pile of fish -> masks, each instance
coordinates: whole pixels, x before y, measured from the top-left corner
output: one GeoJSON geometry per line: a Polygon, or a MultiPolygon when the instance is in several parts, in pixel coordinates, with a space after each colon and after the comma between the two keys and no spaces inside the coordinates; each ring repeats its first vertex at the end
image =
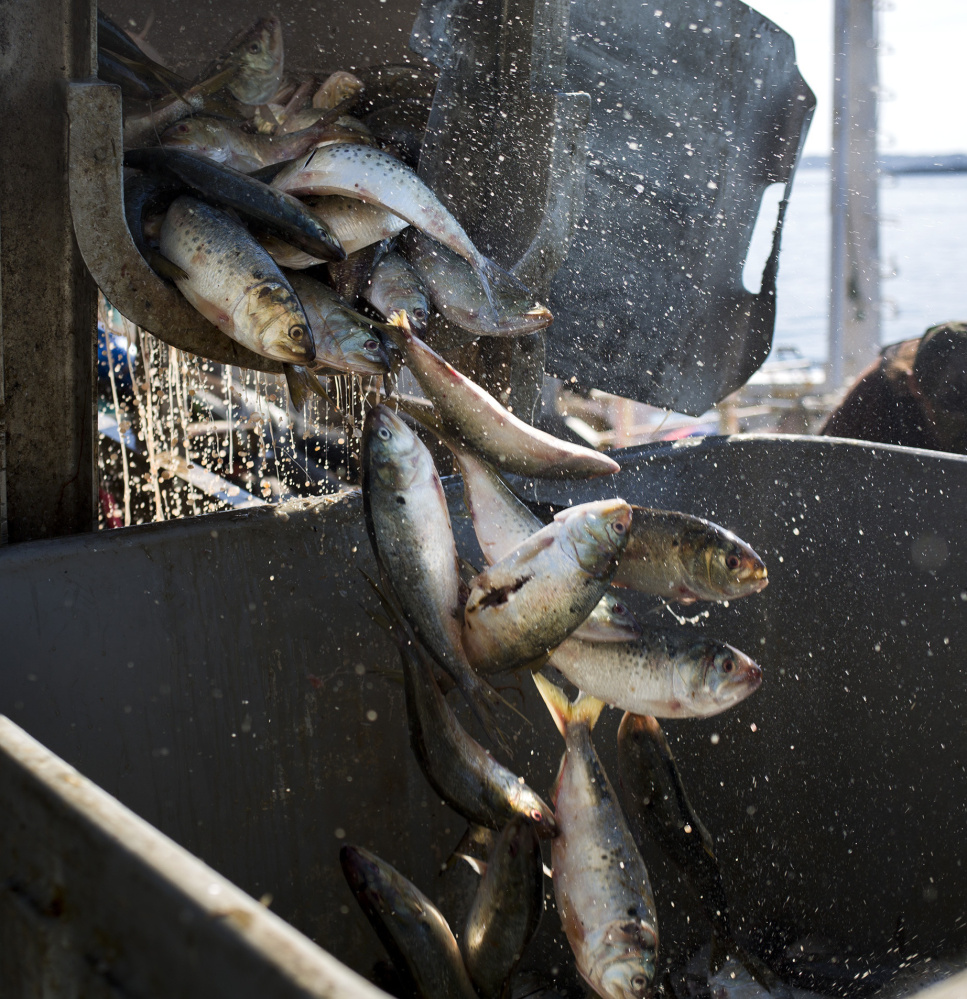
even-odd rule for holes
{"type": "Polygon", "coordinates": [[[99,75],[123,87],[128,227],[149,264],[222,332],[259,354],[283,362],[293,401],[327,390],[320,378],[342,375],[379,376],[362,430],[362,495],[369,534],[380,571],[378,620],[400,647],[411,746],[430,786],[472,826],[464,853],[482,877],[458,941],[439,910],[401,874],[360,846],[344,846],[341,859],[347,880],[411,992],[426,999],[509,997],[515,971],[544,910],[542,839],[550,841],[551,876],[558,910],[578,971],[598,997],[652,996],[661,966],[655,902],[639,844],[654,842],[682,872],[706,911],[713,936],[712,971],[721,975],[725,959],[773,994],[789,994],[769,968],[735,941],[713,839],[690,803],[658,719],[714,716],[754,693],[762,672],[748,655],[686,627],[643,626],[621,601],[622,587],[677,602],[734,600],[763,590],[767,569],[749,545],[718,525],[682,513],[635,507],[603,490],[603,498],[544,516],[518,497],[505,476],[586,480],[620,471],[612,457],[549,435],[519,419],[421,339],[436,315],[468,336],[516,336],[546,327],[553,317],[518,280],[484,256],[415,170],[434,88],[432,76],[410,67],[384,67],[357,74],[287,74],[279,19],[268,17],[241,34],[200,80],[187,81],[149,58],[103,15],[98,22],[99,75]],[[513,714],[492,681],[519,671],[531,672],[566,748],[549,803],[464,728],[446,694],[456,686],[497,754],[509,748],[504,727],[513,714]],[[458,556],[441,479],[424,435],[443,441],[456,461],[485,568],[458,556]],[[606,705],[625,712],[618,732],[618,793],[596,754],[592,730],[606,705]],[[404,365],[424,397],[402,396],[394,387],[404,365]],[[555,678],[580,691],[571,701],[555,678]]]}

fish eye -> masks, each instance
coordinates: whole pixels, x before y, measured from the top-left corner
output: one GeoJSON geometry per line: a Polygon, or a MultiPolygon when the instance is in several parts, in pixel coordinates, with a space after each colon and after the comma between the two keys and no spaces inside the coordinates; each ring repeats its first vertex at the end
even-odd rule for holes
{"type": "Polygon", "coordinates": [[[731,657],[726,657],[722,662],[720,667],[722,672],[727,674],[732,672],[735,666],[734,661],[731,657]]]}
{"type": "Polygon", "coordinates": [[[254,42],[249,45],[249,52],[255,54],[259,52],[261,47],[258,42],[254,42]]]}
{"type": "Polygon", "coordinates": [[[740,567],[741,559],[736,554],[730,554],[726,559],[726,565],[728,569],[733,571],[740,567]]]}
{"type": "Polygon", "coordinates": [[[632,990],[638,991],[646,989],[648,985],[648,979],[643,975],[640,974],[633,977],[631,981],[632,990]]]}
{"type": "Polygon", "coordinates": [[[364,344],[364,349],[369,350],[373,350],[377,349],[379,345],[379,341],[375,339],[367,339],[364,344]]]}
{"type": "Polygon", "coordinates": [[[300,325],[296,325],[290,328],[289,333],[290,338],[297,341],[302,339],[306,332],[306,328],[300,325]]]}
{"type": "Polygon", "coordinates": [[[530,814],[531,819],[535,821],[535,822],[539,822],[543,819],[543,815],[540,809],[533,809],[530,814]]]}
{"type": "Polygon", "coordinates": [[[625,524],[621,521],[617,521],[612,524],[613,529],[616,534],[620,535],[624,534],[626,529],[625,524]]]}
{"type": "Polygon", "coordinates": [[[385,427],[380,427],[377,431],[377,435],[381,440],[386,441],[390,440],[392,435],[389,429],[385,427]]]}
{"type": "Polygon", "coordinates": [[[625,607],[621,603],[617,603],[613,605],[613,612],[617,615],[623,615],[628,612],[625,607]]]}
{"type": "Polygon", "coordinates": [[[421,308],[417,308],[413,310],[413,315],[416,319],[421,321],[425,319],[427,315],[427,311],[421,308]]]}

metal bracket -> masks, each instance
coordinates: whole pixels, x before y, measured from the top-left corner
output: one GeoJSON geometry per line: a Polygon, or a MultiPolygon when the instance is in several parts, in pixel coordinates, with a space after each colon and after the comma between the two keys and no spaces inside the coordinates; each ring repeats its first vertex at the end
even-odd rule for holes
{"type": "Polygon", "coordinates": [[[91,275],[110,303],[126,318],[168,344],[219,363],[281,374],[283,365],[250,351],[221,332],[196,311],[178,291],[155,274],[140,254],[128,229],[123,210],[122,139],[121,97],[119,86],[97,82],[75,82],[68,84],[67,103],[69,122],[69,181],[71,216],[78,246],[91,275]]]}

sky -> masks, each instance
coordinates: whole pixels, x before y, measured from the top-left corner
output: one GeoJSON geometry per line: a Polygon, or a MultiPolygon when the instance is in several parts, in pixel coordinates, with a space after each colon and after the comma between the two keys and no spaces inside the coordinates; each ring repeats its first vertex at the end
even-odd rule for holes
{"type": "MultiPolygon", "coordinates": [[[[879,150],[885,153],[967,153],[967,75],[964,71],[964,49],[967,44],[967,0],[874,0],[878,13],[880,94],[879,150]]],[[[800,72],[817,96],[817,108],[804,152],[807,156],[829,153],[831,129],[833,0],[749,0],[749,4],[787,31],[794,39],[800,72]]]]}

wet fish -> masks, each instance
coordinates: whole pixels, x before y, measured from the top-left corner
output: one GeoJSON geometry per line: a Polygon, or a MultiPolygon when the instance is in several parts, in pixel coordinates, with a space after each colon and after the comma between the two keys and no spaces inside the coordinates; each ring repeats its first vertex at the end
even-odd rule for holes
{"type": "Polygon", "coordinates": [[[364,290],[364,296],[385,318],[398,311],[405,312],[413,329],[420,331],[425,327],[429,310],[426,291],[421,280],[410,264],[395,251],[390,251],[381,258],[372,273],[368,286],[364,290]]]}
{"type": "Polygon", "coordinates": [[[411,229],[404,241],[404,253],[425,282],[434,306],[447,320],[478,335],[499,336],[520,336],[543,329],[551,324],[553,316],[549,310],[535,301],[534,297],[524,286],[496,289],[493,294],[496,311],[496,318],[482,286],[470,265],[459,256],[415,229],[411,229]]]}
{"type": "Polygon", "coordinates": [[[345,251],[324,224],[299,201],[245,174],[192,153],[169,147],[128,150],[124,157],[124,165],[173,176],[209,199],[236,210],[239,214],[282,238],[287,242],[324,259],[345,259],[345,251]]]}
{"type": "Polygon", "coordinates": [[[498,403],[496,399],[453,367],[406,328],[406,320],[403,316],[397,330],[392,335],[409,368],[436,409],[446,430],[461,444],[483,456],[490,464],[504,472],[543,478],[585,478],[618,472],[621,467],[605,454],[560,440],[522,421],[498,403]]]}
{"type": "Polygon", "coordinates": [[[183,272],[183,276],[174,275],[174,280],[180,291],[196,309],[224,333],[255,352],[274,359],[299,365],[309,364],[314,360],[315,350],[306,315],[292,288],[272,261],[242,225],[223,212],[191,197],[181,196],[172,203],[161,227],[160,253],[183,272]]]}
{"type": "Polygon", "coordinates": [[[714,932],[726,944],[733,939],[728,901],[720,868],[715,855],[714,840],[691,805],[671,750],[657,719],[625,712],[618,729],[618,771],[622,804],[639,847],[645,839],[652,839],[680,870],[701,902],[714,932]]]}
{"type": "Polygon", "coordinates": [[[405,220],[378,206],[368,204],[357,199],[340,196],[305,197],[304,202],[309,210],[333,233],[345,250],[347,256],[374,244],[395,236],[407,227],[405,220]]]}
{"type": "Polygon", "coordinates": [[[552,523],[535,534],[509,554],[480,574],[474,581],[464,611],[463,646],[471,663],[486,673],[518,668],[539,659],[557,646],[585,620],[606,591],[629,532],[631,508],[624,500],[610,499],[579,505],[560,512],[552,523]]]}
{"type": "Polygon", "coordinates": [[[249,173],[267,166],[304,155],[321,142],[336,141],[351,135],[334,123],[329,116],[323,115],[313,124],[301,130],[289,132],[283,135],[270,135],[246,132],[234,122],[209,116],[199,115],[172,125],[162,136],[161,144],[191,152],[244,173],[249,173]]]}
{"type": "Polygon", "coordinates": [[[543,867],[539,842],[535,826],[516,818],[502,830],[484,865],[477,865],[483,874],[467,918],[460,946],[467,970],[482,999],[499,999],[506,994],[511,975],[537,929],[544,910],[543,887],[543,867]]]}
{"type": "Polygon", "coordinates": [[[404,667],[404,682],[411,744],[426,779],[447,804],[471,823],[498,830],[516,818],[526,823],[542,836],[554,836],[557,830],[552,810],[522,779],[500,763],[471,737],[461,725],[440,690],[434,675],[433,661],[418,640],[411,645],[401,644],[404,667]]]}
{"type": "Polygon", "coordinates": [[[597,995],[609,999],[643,999],[652,995],[658,946],[657,922],[654,899],[648,874],[611,784],[591,742],[591,731],[605,705],[591,696],[570,704],[562,691],[537,673],[533,679],[567,745],[556,785],[554,804],[560,833],[552,844],[553,883],[558,910],[579,971],[597,995]]]}
{"type": "Polygon", "coordinates": [[[751,547],[731,532],[709,521],[675,511],[635,507],[631,536],[613,583],[683,603],[699,600],[721,601],[735,599],[761,591],[768,583],[767,570],[762,560],[751,547]]]}
{"type": "Polygon", "coordinates": [[[316,90],[312,99],[312,107],[320,109],[332,109],[351,99],[359,97],[364,91],[364,85],[358,77],[345,71],[335,71],[316,90]]]}
{"type": "Polygon", "coordinates": [[[371,409],[364,423],[361,454],[363,503],[370,540],[409,622],[433,656],[457,684],[491,737],[501,741],[493,716],[494,707],[502,701],[496,693],[469,665],[461,643],[462,617],[461,579],[446,499],[431,454],[408,426],[384,404],[371,409]]]}
{"type": "Polygon", "coordinates": [[[205,75],[210,76],[214,72],[230,70],[231,74],[226,86],[236,99],[246,105],[257,105],[267,103],[280,88],[284,70],[284,50],[281,23],[275,15],[259,20],[236,35],[228,45],[227,54],[219,58],[205,75]]]}
{"type": "MultiPolygon", "coordinates": [[[[464,498],[472,519],[477,539],[488,565],[492,565],[524,543],[544,525],[516,495],[496,471],[480,461],[465,449],[450,440],[449,444],[457,461],[464,484],[464,498]]],[[[632,640],[641,634],[641,629],[632,612],[613,593],[606,593],[584,621],[573,633],[573,637],[589,641],[612,642],[632,640]]]]}
{"type": "Polygon", "coordinates": [[[421,999],[478,999],[463,963],[457,943],[443,915],[421,891],[389,864],[361,846],[344,845],[339,854],[344,875],[357,900],[397,968],[408,980],[411,987],[421,999]]]}
{"type": "Polygon", "coordinates": [[[360,374],[385,374],[389,369],[389,360],[380,340],[370,325],[363,321],[363,317],[344,302],[327,286],[312,278],[299,273],[292,273],[287,276],[305,311],[316,347],[315,366],[360,374]]]}
{"type": "Polygon", "coordinates": [[[282,171],[272,182],[278,189],[298,196],[332,194],[348,196],[386,208],[447,246],[470,263],[482,285],[491,307],[495,308],[491,286],[521,288],[518,281],[480,253],[455,218],[411,169],[390,154],[377,149],[351,144],[338,143],[317,148],[303,165],[296,164],[282,171]]]}
{"type": "Polygon", "coordinates": [[[682,627],[643,628],[642,638],[626,643],[591,644],[572,638],[558,646],[550,656],[550,663],[580,689],[616,707],[638,714],[648,714],[663,718],[709,717],[727,710],[758,689],[762,676],[759,666],[739,650],[682,627]]]}
{"type": "Polygon", "coordinates": [[[345,301],[356,303],[362,296],[362,292],[368,282],[380,250],[380,244],[373,244],[349,255],[344,262],[330,262],[327,267],[329,282],[338,295],[345,301]]]}

